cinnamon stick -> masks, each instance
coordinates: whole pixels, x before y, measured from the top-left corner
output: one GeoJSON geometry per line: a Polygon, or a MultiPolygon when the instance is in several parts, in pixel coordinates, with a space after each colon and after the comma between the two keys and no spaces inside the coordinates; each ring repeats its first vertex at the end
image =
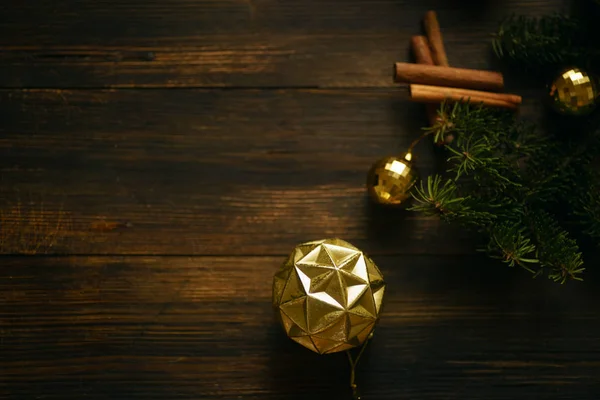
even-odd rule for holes
{"type": "Polygon", "coordinates": [[[434,63],[431,52],[428,40],[425,36],[413,36],[411,39],[412,48],[415,59],[418,64],[434,65],[434,63]]]}
{"type": "MultiPolygon", "coordinates": [[[[459,95],[468,98],[473,96],[478,97],[484,97],[493,100],[500,100],[509,102],[518,105],[522,103],[522,97],[514,94],[498,93],[489,92],[458,88],[447,88],[443,87],[440,89],[447,89],[451,90],[453,95],[459,95]]],[[[419,85],[414,86],[421,86],[425,87],[425,90],[429,90],[426,88],[435,88],[435,86],[419,85]]]]}
{"type": "Polygon", "coordinates": [[[473,90],[467,90],[454,88],[414,84],[410,84],[410,92],[411,100],[415,102],[426,103],[439,103],[443,101],[458,102],[465,101],[474,104],[481,103],[486,106],[513,109],[517,108],[518,103],[513,101],[520,96],[497,93],[482,92],[473,90]]]}
{"type": "Polygon", "coordinates": [[[497,72],[430,65],[421,64],[401,63],[395,63],[394,72],[394,78],[396,82],[402,82],[429,85],[465,88],[483,90],[501,90],[504,86],[503,75],[497,72]]]}
{"type": "MultiPolygon", "coordinates": [[[[415,59],[418,64],[434,65],[428,41],[425,36],[413,36],[411,40],[412,48],[415,59]]],[[[439,105],[430,104],[426,104],[426,110],[427,116],[430,126],[434,126],[437,121],[438,116],[437,111],[439,105]]]]}
{"type": "Polygon", "coordinates": [[[424,25],[431,48],[433,60],[436,65],[449,67],[449,64],[442,38],[441,31],[436,12],[434,11],[429,11],[425,14],[424,21],[424,25]]]}

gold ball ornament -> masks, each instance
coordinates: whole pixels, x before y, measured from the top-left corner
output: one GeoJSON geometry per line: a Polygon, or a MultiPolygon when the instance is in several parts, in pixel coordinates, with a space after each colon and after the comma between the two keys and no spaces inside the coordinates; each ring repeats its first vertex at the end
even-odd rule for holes
{"type": "Polygon", "coordinates": [[[578,68],[568,68],[561,73],[551,84],[549,94],[552,107],[558,112],[563,115],[582,116],[591,113],[595,108],[598,102],[599,90],[598,86],[593,77],[583,70],[578,68]]]}
{"type": "Polygon", "coordinates": [[[385,287],[382,275],[374,262],[361,251],[352,245],[340,239],[325,239],[298,245],[274,277],[273,286],[273,303],[278,317],[288,337],[305,347],[319,354],[324,354],[345,351],[363,344],[372,333],[380,314],[385,287]]]}
{"type": "Polygon", "coordinates": [[[369,194],[373,201],[380,204],[397,206],[405,204],[411,198],[410,191],[418,179],[418,175],[412,163],[412,153],[408,152],[399,157],[392,156],[383,158],[376,162],[371,168],[368,174],[367,183],[367,187],[369,194]]]}

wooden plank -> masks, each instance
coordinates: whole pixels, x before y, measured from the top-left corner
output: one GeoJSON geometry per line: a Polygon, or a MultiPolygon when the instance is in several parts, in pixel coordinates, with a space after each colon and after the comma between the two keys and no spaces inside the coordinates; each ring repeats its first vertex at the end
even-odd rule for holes
{"type": "MultiPolygon", "coordinates": [[[[81,399],[111,398],[146,399],[182,398],[313,399],[347,398],[348,366],[344,355],[317,356],[287,339],[273,318],[270,302],[271,278],[284,257],[51,257],[17,258],[3,257],[0,269],[0,339],[1,393],[11,398],[81,399]]],[[[359,368],[359,381],[367,399],[441,399],[476,398],[497,400],[517,397],[521,399],[596,399],[600,388],[600,317],[597,310],[599,282],[597,271],[589,271],[584,282],[559,286],[543,279],[532,280],[528,274],[478,257],[380,256],[375,258],[386,278],[388,288],[384,312],[373,341],[359,368]]]]}
{"type": "Polygon", "coordinates": [[[15,2],[0,13],[0,87],[177,87],[232,86],[357,87],[392,86],[391,67],[393,62],[407,60],[410,36],[420,32],[420,22],[426,10],[434,9],[438,11],[451,64],[458,67],[489,68],[489,37],[502,18],[513,13],[539,15],[559,11],[564,1],[518,0],[456,4],[441,0],[423,2],[388,0],[371,1],[353,0],[330,1],[314,0],[295,1],[239,0],[175,0],[169,1],[113,0],[107,1],[83,0],[39,1],[15,2]]]}
{"type": "MultiPolygon", "coordinates": [[[[341,237],[374,254],[462,254],[474,251],[464,232],[418,214],[372,207],[366,196],[365,181],[369,166],[381,157],[405,150],[426,120],[422,106],[407,102],[404,90],[374,89],[370,90],[221,90],[130,90],[48,90],[0,91],[0,165],[3,231],[8,238],[1,253],[128,254],[282,255],[298,243],[325,237],[341,237]]],[[[431,172],[441,158],[426,141],[417,147],[417,164],[423,176],[431,172]]],[[[532,101],[524,106],[525,115],[538,106],[532,101]]]]}

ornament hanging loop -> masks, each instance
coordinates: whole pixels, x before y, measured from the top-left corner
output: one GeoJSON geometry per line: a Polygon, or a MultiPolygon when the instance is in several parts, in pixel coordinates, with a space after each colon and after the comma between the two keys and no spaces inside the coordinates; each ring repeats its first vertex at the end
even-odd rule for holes
{"type": "Polygon", "coordinates": [[[415,146],[422,140],[433,133],[435,131],[431,130],[428,130],[422,134],[411,143],[406,153],[409,154],[411,154],[415,146]]]}
{"type": "Polygon", "coordinates": [[[351,386],[352,390],[352,399],[355,400],[361,400],[361,397],[358,391],[357,385],[355,384],[354,384],[351,386]]]}
{"type": "Polygon", "coordinates": [[[362,345],[358,354],[354,360],[350,351],[350,350],[346,351],[347,356],[350,364],[351,369],[350,374],[350,386],[352,390],[352,400],[362,400],[356,382],[356,367],[370,340],[373,336],[372,331],[371,333],[362,345]]]}

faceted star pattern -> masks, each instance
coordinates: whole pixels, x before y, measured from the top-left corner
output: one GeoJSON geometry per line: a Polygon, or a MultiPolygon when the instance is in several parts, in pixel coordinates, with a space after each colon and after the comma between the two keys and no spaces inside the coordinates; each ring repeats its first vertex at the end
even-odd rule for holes
{"type": "Polygon", "coordinates": [[[372,260],[363,254],[359,249],[340,239],[327,239],[298,245],[279,271],[275,275],[273,285],[273,304],[284,330],[291,339],[313,351],[322,354],[344,351],[360,345],[367,339],[373,330],[380,313],[385,286],[382,274],[372,260]]]}
{"type": "Polygon", "coordinates": [[[599,93],[598,87],[591,76],[584,71],[577,68],[570,68],[560,74],[550,87],[550,96],[553,108],[562,114],[575,115],[584,115],[588,114],[594,110],[597,104],[599,93]]]}
{"type": "Polygon", "coordinates": [[[386,157],[376,162],[372,167],[368,174],[367,188],[372,199],[378,203],[388,205],[404,205],[411,196],[410,191],[416,182],[418,178],[417,174],[411,163],[412,154],[408,153],[400,157],[386,157]]]}

